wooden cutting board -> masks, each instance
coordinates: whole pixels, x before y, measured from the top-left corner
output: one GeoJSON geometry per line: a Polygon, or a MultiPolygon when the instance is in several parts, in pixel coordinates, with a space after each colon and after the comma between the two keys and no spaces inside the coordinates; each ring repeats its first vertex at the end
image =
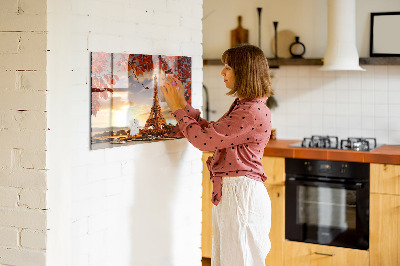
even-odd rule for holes
{"type": "Polygon", "coordinates": [[[243,44],[248,43],[249,37],[249,32],[248,30],[243,28],[241,24],[242,18],[241,16],[238,16],[238,27],[235,29],[231,31],[231,48],[235,47],[239,44],[243,44]]]}

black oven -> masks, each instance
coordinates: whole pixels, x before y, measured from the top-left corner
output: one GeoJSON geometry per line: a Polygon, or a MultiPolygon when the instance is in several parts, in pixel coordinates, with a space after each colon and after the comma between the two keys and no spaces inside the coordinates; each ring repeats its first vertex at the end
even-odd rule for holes
{"type": "Polygon", "coordinates": [[[285,232],[286,239],[296,241],[343,247],[367,250],[369,245],[369,164],[365,163],[298,159],[291,159],[287,158],[285,162],[286,175],[285,232]]]}

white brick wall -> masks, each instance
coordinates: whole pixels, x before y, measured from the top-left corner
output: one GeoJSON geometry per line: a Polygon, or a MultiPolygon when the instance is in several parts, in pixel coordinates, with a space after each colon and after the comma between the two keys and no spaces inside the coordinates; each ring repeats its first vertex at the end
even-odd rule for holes
{"type": "Polygon", "coordinates": [[[89,52],[94,51],[179,55],[192,56],[192,82],[193,104],[197,107],[201,106],[202,66],[202,0],[159,0],[155,1],[133,0],[73,0],[67,1],[53,0],[48,2],[48,51],[47,80],[48,96],[47,101],[48,121],[46,167],[48,171],[48,188],[47,199],[48,217],[47,264],[60,266],[81,265],[127,265],[201,265],[201,153],[189,145],[186,139],[92,151],[89,147],[90,121],[89,52]]]}
{"type": "Polygon", "coordinates": [[[46,1],[23,1],[5,0],[0,3],[0,81],[0,154],[0,265],[45,265],[45,249],[47,217],[46,208],[46,118],[46,44],[47,40],[46,27],[46,1]]]}

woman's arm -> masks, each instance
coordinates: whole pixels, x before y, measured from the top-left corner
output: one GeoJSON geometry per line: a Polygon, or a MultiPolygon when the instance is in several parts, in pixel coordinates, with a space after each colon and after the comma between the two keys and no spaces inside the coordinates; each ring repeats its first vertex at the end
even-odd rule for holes
{"type": "Polygon", "coordinates": [[[177,109],[173,114],[177,120],[181,132],[191,143],[194,146],[202,151],[209,151],[217,149],[222,149],[232,147],[246,143],[256,141],[255,137],[257,132],[256,127],[263,127],[262,122],[259,126],[253,115],[249,110],[239,109],[232,111],[228,116],[224,117],[217,122],[211,123],[205,127],[201,127],[199,123],[194,119],[186,114],[183,109],[177,109]]]}
{"type": "MultiPolygon", "coordinates": [[[[173,112],[179,109],[183,109],[187,115],[191,117],[197,121],[202,127],[208,126],[210,122],[200,117],[200,110],[194,109],[191,105],[187,103],[184,94],[184,87],[182,83],[174,76],[168,75],[164,83],[161,87],[162,92],[163,92],[168,105],[173,112]]],[[[171,137],[185,137],[180,130],[178,125],[176,125],[170,134],[171,137]]]]}

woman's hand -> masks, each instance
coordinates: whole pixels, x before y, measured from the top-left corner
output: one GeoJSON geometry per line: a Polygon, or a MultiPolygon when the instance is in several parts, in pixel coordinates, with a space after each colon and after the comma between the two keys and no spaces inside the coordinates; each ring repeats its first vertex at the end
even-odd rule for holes
{"type": "Polygon", "coordinates": [[[164,94],[165,99],[168,105],[172,112],[174,112],[179,109],[183,109],[185,108],[187,103],[184,96],[184,88],[182,84],[176,77],[172,76],[169,75],[161,88],[164,94]]]}
{"type": "Polygon", "coordinates": [[[167,78],[172,81],[172,85],[174,85],[174,84],[178,86],[178,94],[180,106],[181,106],[183,110],[185,108],[187,104],[185,96],[185,89],[181,81],[174,75],[168,75],[167,78]]]}

